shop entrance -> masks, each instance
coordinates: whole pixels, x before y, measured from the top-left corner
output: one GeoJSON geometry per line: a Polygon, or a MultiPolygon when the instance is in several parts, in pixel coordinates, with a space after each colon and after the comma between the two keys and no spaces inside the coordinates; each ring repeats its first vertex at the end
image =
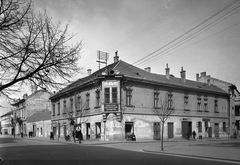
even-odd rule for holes
{"type": "Polygon", "coordinates": [[[86,139],[90,139],[90,123],[86,123],[86,139]]]}
{"type": "Polygon", "coordinates": [[[190,121],[182,121],[182,138],[189,139],[191,137],[192,131],[192,122],[190,121]]]}
{"type": "Polygon", "coordinates": [[[134,123],[132,122],[125,122],[125,140],[129,135],[134,134],[134,123]]]}
{"type": "Polygon", "coordinates": [[[100,139],[101,137],[101,123],[100,122],[96,122],[96,126],[95,124],[96,128],[96,139],[100,139]]]}

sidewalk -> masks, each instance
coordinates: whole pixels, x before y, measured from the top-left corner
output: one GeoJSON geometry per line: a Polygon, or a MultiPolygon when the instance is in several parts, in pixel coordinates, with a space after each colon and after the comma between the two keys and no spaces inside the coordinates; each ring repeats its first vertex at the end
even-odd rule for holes
{"type": "MultiPolygon", "coordinates": [[[[237,163],[240,164],[240,139],[234,139],[226,138],[216,139],[212,138],[212,139],[191,140],[180,139],[168,140],[164,140],[164,149],[165,150],[161,151],[160,146],[160,141],[152,140],[148,140],[126,141],[112,141],[90,140],[83,140],[81,144],[79,144],[77,140],[75,143],[72,141],[66,141],[62,138],[51,140],[47,137],[24,137],[23,139],[33,140],[38,141],[43,141],[55,143],[61,143],[77,145],[102,145],[106,146],[110,144],[121,144],[123,145],[127,143],[135,144],[141,147],[141,150],[148,153],[162,154],[180,156],[194,157],[201,158],[207,158],[212,159],[229,161],[233,163],[237,163]]],[[[21,138],[20,136],[16,136],[16,138],[21,138]]]]}

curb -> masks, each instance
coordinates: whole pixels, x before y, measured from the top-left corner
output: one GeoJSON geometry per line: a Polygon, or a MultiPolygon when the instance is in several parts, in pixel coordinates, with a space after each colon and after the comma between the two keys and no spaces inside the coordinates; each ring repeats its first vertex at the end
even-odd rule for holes
{"type": "Polygon", "coordinates": [[[235,163],[239,164],[240,162],[239,160],[226,159],[218,158],[211,157],[201,156],[191,155],[181,154],[171,153],[167,153],[163,151],[153,151],[142,149],[143,152],[150,153],[160,154],[174,156],[180,156],[185,157],[196,158],[207,159],[215,161],[226,161],[228,162],[235,163]]]}

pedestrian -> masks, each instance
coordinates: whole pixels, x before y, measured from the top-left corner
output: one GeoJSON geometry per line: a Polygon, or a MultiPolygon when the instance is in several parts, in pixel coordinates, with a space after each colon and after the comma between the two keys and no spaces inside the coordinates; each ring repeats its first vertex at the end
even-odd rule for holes
{"type": "Polygon", "coordinates": [[[50,140],[54,140],[54,136],[53,132],[50,132],[50,140]]]}
{"type": "Polygon", "coordinates": [[[195,140],[196,133],[195,130],[192,132],[193,140],[195,140]]]}

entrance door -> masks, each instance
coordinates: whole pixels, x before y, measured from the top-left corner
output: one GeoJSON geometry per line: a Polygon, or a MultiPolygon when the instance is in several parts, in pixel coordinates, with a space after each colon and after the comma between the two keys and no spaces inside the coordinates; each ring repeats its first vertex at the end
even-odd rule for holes
{"type": "Polygon", "coordinates": [[[215,123],[214,131],[215,137],[215,138],[219,138],[219,123],[215,123]]]}
{"type": "Polygon", "coordinates": [[[58,123],[58,137],[60,137],[60,123],[58,123]]]}
{"type": "Polygon", "coordinates": [[[68,136],[67,135],[67,125],[64,125],[63,130],[64,128],[64,137],[68,136]]]}
{"type": "Polygon", "coordinates": [[[154,135],[153,139],[156,140],[160,140],[160,122],[154,122],[153,125],[153,133],[154,131],[153,137],[154,135]]]}
{"type": "Polygon", "coordinates": [[[90,123],[86,123],[86,139],[90,139],[90,123]]]}
{"type": "Polygon", "coordinates": [[[192,127],[192,122],[186,121],[182,121],[182,138],[183,138],[187,139],[191,137],[192,127]]]}
{"type": "Polygon", "coordinates": [[[101,123],[99,122],[97,122],[95,126],[96,126],[96,139],[100,139],[101,137],[101,123]]]}
{"type": "Polygon", "coordinates": [[[130,135],[134,133],[134,123],[132,122],[125,122],[125,139],[127,139],[130,135]]]}
{"type": "Polygon", "coordinates": [[[36,127],[37,126],[33,125],[33,135],[31,136],[35,137],[36,135],[36,127]]]}
{"type": "Polygon", "coordinates": [[[173,123],[168,123],[168,138],[171,139],[173,138],[173,123]]]}

